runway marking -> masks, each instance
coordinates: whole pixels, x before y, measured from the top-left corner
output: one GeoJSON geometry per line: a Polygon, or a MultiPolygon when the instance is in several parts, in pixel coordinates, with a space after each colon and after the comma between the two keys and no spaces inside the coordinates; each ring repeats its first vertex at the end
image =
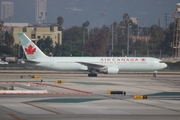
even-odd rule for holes
{"type": "Polygon", "coordinates": [[[65,95],[89,95],[92,93],[88,93],[76,92],[54,92],[40,93],[34,93],[30,92],[32,93],[28,92],[29,93],[22,92],[24,93],[20,92],[7,93],[5,92],[0,92],[0,95],[50,95],[54,94],[65,95]]]}
{"type": "Polygon", "coordinates": [[[21,118],[20,118],[13,114],[8,114],[16,120],[26,120],[21,118]]]}
{"type": "Polygon", "coordinates": [[[36,83],[38,85],[44,85],[54,87],[65,89],[74,91],[81,92],[87,94],[92,94],[92,92],[84,91],[71,88],[64,87],[56,85],[50,84],[36,83]]]}
{"type": "Polygon", "coordinates": [[[21,102],[23,103],[37,108],[47,111],[57,114],[61,114],[61,113],[51,110],[38,106],[27,102],[21,102]]]}
{"type": "Polygon", "coordinates": [[[55,92],[41,93],[35,92],[37,93],[31,92],[33,93],[27,92],[29,93],[22,92],[24,93],[20,92],[15,92],[7,93],[4,91],[0,92],[0,94],[88,94],[89,95],[90,94],[94,94],[92,92],[84,91],[76,89],[65,87],[60,86],[51,84],[40,83],[34,82],[0,82],[1,83],[11,84],[15,84],[20,83],[18,84],[24,83],[33,85],[38,86],[44,86],[49,87],[47,86],[52,87],[53,87],[65,89],[73,91],[77,92],[76,93],[72,93],[74,92],[70,93],[71,92],[66,93],[55,92]]]}

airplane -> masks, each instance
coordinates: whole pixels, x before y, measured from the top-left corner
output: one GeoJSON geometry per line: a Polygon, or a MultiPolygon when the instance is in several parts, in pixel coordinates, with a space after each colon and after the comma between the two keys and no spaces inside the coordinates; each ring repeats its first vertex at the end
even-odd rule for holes
{"type": "Polygon", "coordinates": [[[140,72],[147,72],[149,71],[154,72],[153,77],[156,77],[157,71],[163,69],[167,67],[167,64],[165,63],[161,60],[156,58],[148,57],[50,57],[45,55],[24,33],[18,33],[18,36],[20,40],[22,46],[27,59],[25,62],[35,66],[47,69],[61,71],[61,70],[66,71],[89,71],[88,77],[97,77],[97,73],[112,74],[117,74],[121,71],[140,72]]]}

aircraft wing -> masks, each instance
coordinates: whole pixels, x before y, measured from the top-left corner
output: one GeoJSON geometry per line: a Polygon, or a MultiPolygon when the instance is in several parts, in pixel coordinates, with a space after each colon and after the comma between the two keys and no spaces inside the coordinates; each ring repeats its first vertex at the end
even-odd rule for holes
{"type": "Polygon", "coordinates": [[[107,74],[109,73],[113,74],[117,74],[119,71],[119,67],[115,66],[108,66],[96,63],[81,62],[76,62],[78,63],[88,67],[88,71],[94,74],[96,74],[96,72],[99,72],[107,74]]]}
{"type": "Polygon", "coordinates": [[[84,62],[76,62],[88,67],[88,69],[95,69],[99,70],[106,67],[106,66],[92,63],[84,62]]]}

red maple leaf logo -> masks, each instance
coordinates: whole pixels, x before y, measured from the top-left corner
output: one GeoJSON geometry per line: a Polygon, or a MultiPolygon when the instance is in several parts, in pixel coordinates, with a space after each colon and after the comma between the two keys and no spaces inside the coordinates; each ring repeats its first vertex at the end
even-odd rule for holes
{"type": "Polygon", "coordinates": [[[25,52],[29,55],[34,54],[34,53],[36,50],[36,48],[33,48],[32,45],[29,45],[26,49],[25,47],[25,52]]]}
{"type": "Polygon", "coordinates": [[[141,61],[144,62],[147,60],[144,58],[142,58],[141,61]]]}

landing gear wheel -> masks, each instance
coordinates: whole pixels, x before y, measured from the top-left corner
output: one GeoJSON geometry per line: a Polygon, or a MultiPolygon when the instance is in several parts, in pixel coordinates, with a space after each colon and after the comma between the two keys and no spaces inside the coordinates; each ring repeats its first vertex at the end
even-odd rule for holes
{"type": "Polygon", "coordinates": [[[153,77],[156,77],[156,74],[158,73],[153,73],[153,77]]]}
{"type": "Polygon", "coordinates": [[[157,73],[157,71],[154,71],[153,76],[154,77],[156,77],[157,73]]]}
{"type": "Polygon", "coordinates": [[[94,74],[90,73],[89,72],[88,77],[97,77],[97,74],[94,74]]]}

